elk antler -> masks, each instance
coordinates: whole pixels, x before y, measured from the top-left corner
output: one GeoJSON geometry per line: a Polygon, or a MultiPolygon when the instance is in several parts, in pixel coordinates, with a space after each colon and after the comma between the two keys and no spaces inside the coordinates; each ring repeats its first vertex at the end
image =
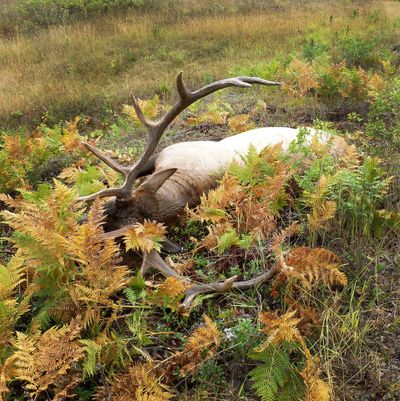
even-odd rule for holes
{"type": "MultiPolygon", "coordinates": [[[[243,290],[258,286],[271,279],[277,272],[277,268],[275,264],[270,269],[259,275],[251,279],[242,281],[237,281],[238,276],[234,276],[222,282],[215,282],[207,284],[196,284],[191,286],[186,290],[184,299],[179,310],[184,311],[189,309],[193,301],[197,295],[201,294],[220,293],[227,292],[233,289],[243,290]]],[[[186,283],[190,284],[192,280],[179,274],[165,262],[159,253],[154,249],[149,252],[143,254],[143,259],[140,272],[143,277],[150,269],[156,270],[166,277],[170,277],[171,276],[179,279],[186,283]]],[[[114,239],[123,236],[131,225],[114,231],[105,233],[102,235],[102,239],[114,239]]]]}
{"type": "MultiPolygon", "coordinates": [[[[186,290],[184,299],[179,310],[184,311],[189,309],[193,301],[197,295],[202,294],[221,293],[230,291],[234,289],[239,290],[245,290],[253,287],[257,287],[271,279],[277,272],[277,268],[275,264],[270,269],[259,275],[251,279],[242,281],[237,281],[238,276],[234,276],[224,281],[205,284],[196,284],[191,286],[186,290]]],[[[166,277],[172,276],[190,284],[191,282],[188,278],[181,275],[167,265],[160,255],[156,250],[153,250],[149,253],[144,255],[143,262],[140,271],[143,276],[149,269],[154,269],[158,271],[166,277]]]]}
{"type": "Polygon", "coordinates": [[[114,170],[124,175],[125,179],[120,188],[111,188],[103,190],[88,196],[80,197],[79,201],[90,201],[99,198],[115,196],[122,201],[127,201],[131,199],[134,182],[149,159],[155,150],[161,138],[162,134],[179,113],[196,101],[218,90],[229,87],[251,87],[252,83],[267,85],[280,85],[280,83],[265,80],[255,77],[237,77],[220,80],[205,86],[193,92],[188,90],[183,81],[182,72],[177,75],[176,82],[179,99],[175,104],[159,121],[155,122],[148,120],[143,113],[136,98],[131,93],[131,101],[134,108],[139,119],[146,127],[148,131],[148,139],[143,153],[137,162],[132,167],[126,167],[115,161],[87,142],[83,142],[87,149],[114,170]]]}

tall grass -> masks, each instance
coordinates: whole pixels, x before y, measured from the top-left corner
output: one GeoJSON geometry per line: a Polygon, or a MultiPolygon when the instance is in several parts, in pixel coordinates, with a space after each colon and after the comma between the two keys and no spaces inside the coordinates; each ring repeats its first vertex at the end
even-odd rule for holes
{"type": "MultiPolygon", "coordinates": [[[[46,113],[55,118],[66,118],[78,112],[91,113],[110,109],[126,100],[129,92],[133,91],[140,96],[156,92],[168,94],[174,76],[178,70],[184,69],[188,81],[193,85],[228,75],[230,70],[271,60],[277,53],[286,54],[299,48],[302,37],[317,30],[335,32],[345,29],[362,33],[373,22],[375,29],[387,30],[387,22],[393,23],[400,17],[400,3],[391,1],[385,2],[386,9],[382,8],[382,2],[371,2],[361,7],[349,1],[331,1],[327,2],[297,2],[289,6],[284,3],[278,7],[248,7],[246,16],[236,11],[226,15],[207,15],[203,12],[196,15],[195,2],[188,2],[184,8],[170,6],[167,13],[157,12],[145,13],[133,10],[121,15],[104,15],[96,18],[69,24],[57,25],[38,31],[34,35],[18,34],[12,37],[0,39],[0,118],[5,121],[37,118],[46,113]]],[[[261,2],[248,0],[250,6],[261,2]]],[[[235,3],[229,0],[227,10],[235,3]]]]}

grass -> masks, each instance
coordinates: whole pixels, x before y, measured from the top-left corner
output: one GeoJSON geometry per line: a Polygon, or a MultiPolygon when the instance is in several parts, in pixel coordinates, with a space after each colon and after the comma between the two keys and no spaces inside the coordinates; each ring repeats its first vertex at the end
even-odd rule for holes
{"type": "MultiPolygon", "coordinates": [[[[395,29],[387,26],[387,21],[391,24],[398,20],[400,13],[400,4],[396,2],[371,3],[360,8],[348,1],[334,2],[299,2],[270,9],[251,10],[245,15],[234,13],[226,15],[197,16],[195,4],[190,2],[184,18],[172,18],[179,16],[179,8],[171,11],[166,16],[159,12],[142,13],[132,10],[123,15],[109,15],[70,24],[55,25],[38,31],[32,35],[17,34],[9,38],[3,37],[0,42],[0,119],[7,124],[26,122],[37,123],[43,115],[54,122],[82,113],[94,116],[110,114],[126,101],[130,90],[142,97],[156,92],[169,96],[175,74],[180,70],[184,70],[188,81],[192,86],[232,74],[241,68],[260,65],[271,60],[279,53],[284,59],[304,44],[304,39],[316,32],[323,37],[328,32],[340,32],[347,29],[360,34],[372,23],[374,31],[395,29]],[[188,11],[193,6],[193,15],[188,11]]],[[[387,40],[387,47],[391,45],[392,37],[387,40]]],[[[279,95],[274,101],[279,104],[279,95]]]]}

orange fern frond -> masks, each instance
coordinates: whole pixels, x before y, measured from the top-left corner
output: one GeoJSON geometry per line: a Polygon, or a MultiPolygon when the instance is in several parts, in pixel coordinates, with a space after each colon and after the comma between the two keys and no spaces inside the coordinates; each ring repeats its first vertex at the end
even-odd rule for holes
{"type": "Polygon", "coordinates": [[[178,367],[182,376],[185,376],[194,372],[200,364],[212,357],[216,352],[220,344],[221,334],[216,325],[209,317],[204,315],[205,325],[196,329],[188,339],[183,351],[174,353],[167,361],[168,365],[163,362],[161,364],[164,369],[164,373],[168,378],[178,367]]]}
{"type": "Polygon", "coordinates": [[[298,342],[302,343],[303,340],[301,335],[297,326],[301,320],[301,319],[293,317],[297,312],[295,311],[288,312],[280,316],[273,312],[261,312],[259,318],[260,322],[264,324],[264,327],[260,330],[266,334],[267,334],[267,338],[256,350],[257,352],[261,352],[271,344],[279,345],[282,341],[293,342],[298,342]]]}
{"type": "Polygon", "coordinates": [[[330,389],[329,385],[320,378],[320,370],[318,365],[319,361],[317,357],[308,357],[306,360],[306,366],[300,374],[302,376],[306,389],[305,396],[302,401],[330,401],[330,389]]]}
{"type": "Polygon", "coordinates": [[[247,197],[237,204],[232,216],[232,217],[236,218],[237,224],[241,232],[251,232],[257,239],[263,239],[270,236],[276,230],[276,217],[272,212],[268,202],[260,203],[250,197],[247,197]]]}
{"type": "Polygon", "coordinates": [[[307,219],[310,226],[313,230],[324,229],[328,228],[327,223],[335,217],[337,207],[336,202],[332,201],[323,201],[313,207],[311,214],[307,214],[307,219]]]}
{"type": "Polygon", "coordinates": [[[77,221],[82,213],[82,206],[78,206],[75,201],[75,194],[67,187],[55,180],[55,186],[54,190],[49,198],[39,202],[21,201],[18,206],[19,212],[11,212],[7,210],[2,211],[1,214],[9,226],[32,239],[27,245],[23,244],[19,244],[20,252],[26,252],[28,259],[34,260],[36,255],[39,258],[44,254],[62,266],[65,264],[65,258],[68,248],[68,234],[77,230],[78,225],[77,221]]]}
{"type": "Polygon", "coordinates": [[[347,283],[347,278],[345,274],[339,270],[340,262],[339,258],[332,252],[323,248],[318,248],[312,249],[308,247],[298,247],[291,250],[286,259],[286,263],[292,267],[291,271],[284,272],[289,279],[297,279],[301,281],[303,285],[310,289],[313,284],[318,282],[322,282],[326,285],[330,286],[337,285],[345,286],[347,283]]]}
{"type": "Polygon", "coordinates": [[[130,366],[128,370],[113,377],[111,381],[98,389],[94,398],[97,401],[109,400],[110,401],[168,401],[174,396],[169,388],[165,385],[161,383],[154,367],[151,363],[139,364],[137,363],[130,366]]]}
{"type": "Polygon", "coordinates": [[[78,227],[75,232],[70,234],[68,249],[70,257],[80,264],[80,272],[75,281],[68,286],[69,299],[65,299],[64,303],[55,307],[54,312],[63,315],[69,310],[73,313],[78,313],[82,315],[84,328],[100,320],[99,306],[105,306],[113,308],[117,307],[112,298],[116,292],[126,286],[130,273],[126,266],[121,265],[121,259],[119,255],[119,248],[113,239],[104,240],[101,236],[104,232],[102,227],[104,215],[103,207],[99,201],[95,201],[90,209],[87,222],[78,227]],[[72,309],[71,301],[74,306],[72,309]]]}
{"type": "Polygon", "coordinates": [[[76,364],[84,358],[84,351],[78,341],[82,327],[80,318],[71,320],[69,325],[59,328],[53,327],[42,333],[38,331],[28,334],[18,333],[14,345],[16,349],[15,353],[9,358],[14,367],[13,374],[14,378],[27,382],[25,387],[32,395],[36,396],[50,388],[54,390],[56,394],[56,399],[61,399],[67,395],[75,386],[78,382],[76,368],[76,364]]]}
{"type": "Polygon", "coordinates": [[[65,151],[70,152],[76,152],[77,148],[85,149],[81,142],[83,138],[79,135],[78,128],[78,124],[80,120],[79,115],[72,121],[66,122],[66,127],[63,131],[62,141],[65,151]]]}
{"type": "Polygon", "coordinates": [[[228,126],[230,130],[236,133],[238,133],[246,131],[251,129],[254,128],[254,124],[249,123],[250,118],[250,114],[242,114],[228,118],[228,126]]]}
{"type": "Polygon", "coordinates": [[[143,224],[138,223],[133,226],[128,228],[125,233],[124,238],[125,245],[127,250],[131,249],[138,250],[142,251],[147,253],[154,249],[159,251],[161,248],[161,242],[165,239],[166,229],[163,224],[152,221],[145,220],[143,224]]]}
{"type": "Polygon", "coordinates": [[[357,150],[356,146],[353,144],[349,144],[343,137],[339,136],[335,136],[332,142],[332,150],[337,157],[338,157],[340,161],[340,165],[348,169],[353,169],[357,167],[360,163],[360,155],[357,150]]]}
{"type": "Polygon", "coordinates": [[[275,256],[276,264],[279,272],[284,272],[293,270],[293,268],[286,262],[283,251],[282,246],[285,240],[289,238],[294,235],[300,233],[301,227],[298,222],[293,222],[291,225],[284,229],[278,234],[275,235],[273,242],[271,247],[274,252],[275,256]]]}
{"type": "Polygon", "coordinates": [[[184,281],[172,276],[171,277],[167,277],[163,283],[160,286],[157,293],[158,296],[163,297],[175,298],[185,292],[189,286],[187,282],[186,284],[184,281]]]}
{"type": "Polygon", "coordinates": [[[238,179],[230,174],[225,174],[220,184],[216,189],[209,191],[206,195],[202,195],[200,205],[194,210],[188,210],[187,212],[189,217],[194,220],[203,221],[201,222],[207,221],[213,223],[215,223],[227,221],[229,215],[227,211],[230,207],[234,205],[241,199],[242,199],[245,193],[245,189],[239,183],[238,179]]]}

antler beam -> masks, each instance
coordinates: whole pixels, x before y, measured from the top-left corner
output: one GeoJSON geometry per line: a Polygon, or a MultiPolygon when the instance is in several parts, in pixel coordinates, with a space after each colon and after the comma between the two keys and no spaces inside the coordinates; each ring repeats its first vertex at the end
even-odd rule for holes
{"type": "Polygon", "coordinates": [[[220,293],[227,292],[234,289],[241,290],[245,290],[253,287],[257,287],[270,279],[275,275],[276,271],[276,267],[274,266],[269,270],[264,273],[253,278],[248,280],[241,281],[237,281],[237,276],[232,277],[223,282],[218,282],[207,284],[203,284],[195,285],[191,287],[187,290],[185,294],[185,298],[180,307],[182,311],[188,310],[190,308],[191,304],[197,295],[201,294],[220,293]]]}
{"type": "MultiPolygon", "coordinates": [[[[207,284],[197,284],[192,286],[186,290],[184,299],[179,309],[182,311],[188,310],[196,296],[200,294],[223,293],[236,289],[237,290],[245,290],[253,287],[257,287],[271,279],[277,273],[277,268],[275,265],[265,272],[251,279],[242,281],[237,281],[238,276],[234,276],[222,282],[215,282],[207,284]]],[[[171,276],[190,283],[189,279],[179,274],[169,266],[165,262],[157,251],[153,250],[149,253],[144,255],[143,263],[140,270],[142,275],[152,268],[158,271],[166,277],[170,277],[171,276]]]]}
{"type": "Polygon", "coordinates": [[[79,198],[80,201],[88,201],[105,197],[115,196],[122,201],[128,201],[131,199],[134,183],[140,172],[154,152],[164,132],[175,118],[180,113],[194,102],[212,93],[224,88],[231,87],[241,87],[246,88],[251,87],[251,84],[258,84],[270,86],[280,85],[282,83],[264,80],[260,78],[243,76],[225,79],[217,81],[192,92],[188,90],[183,80],[182,71],[177,76],[176,83],[179,99],[171,109],[158,121],[154,122],[147,119],[144,115],[136,98],[131,93],[131,102],[139,119],[148,130],[148,139],[143,153],[137,162],[132,167],[126,167],[112,159],[90,144],[85,142],[83,143],[88,150],[114,170],[124,175],[125,179],[120,188],[111,188],[100,191],[91,195],[79,198]]]}

